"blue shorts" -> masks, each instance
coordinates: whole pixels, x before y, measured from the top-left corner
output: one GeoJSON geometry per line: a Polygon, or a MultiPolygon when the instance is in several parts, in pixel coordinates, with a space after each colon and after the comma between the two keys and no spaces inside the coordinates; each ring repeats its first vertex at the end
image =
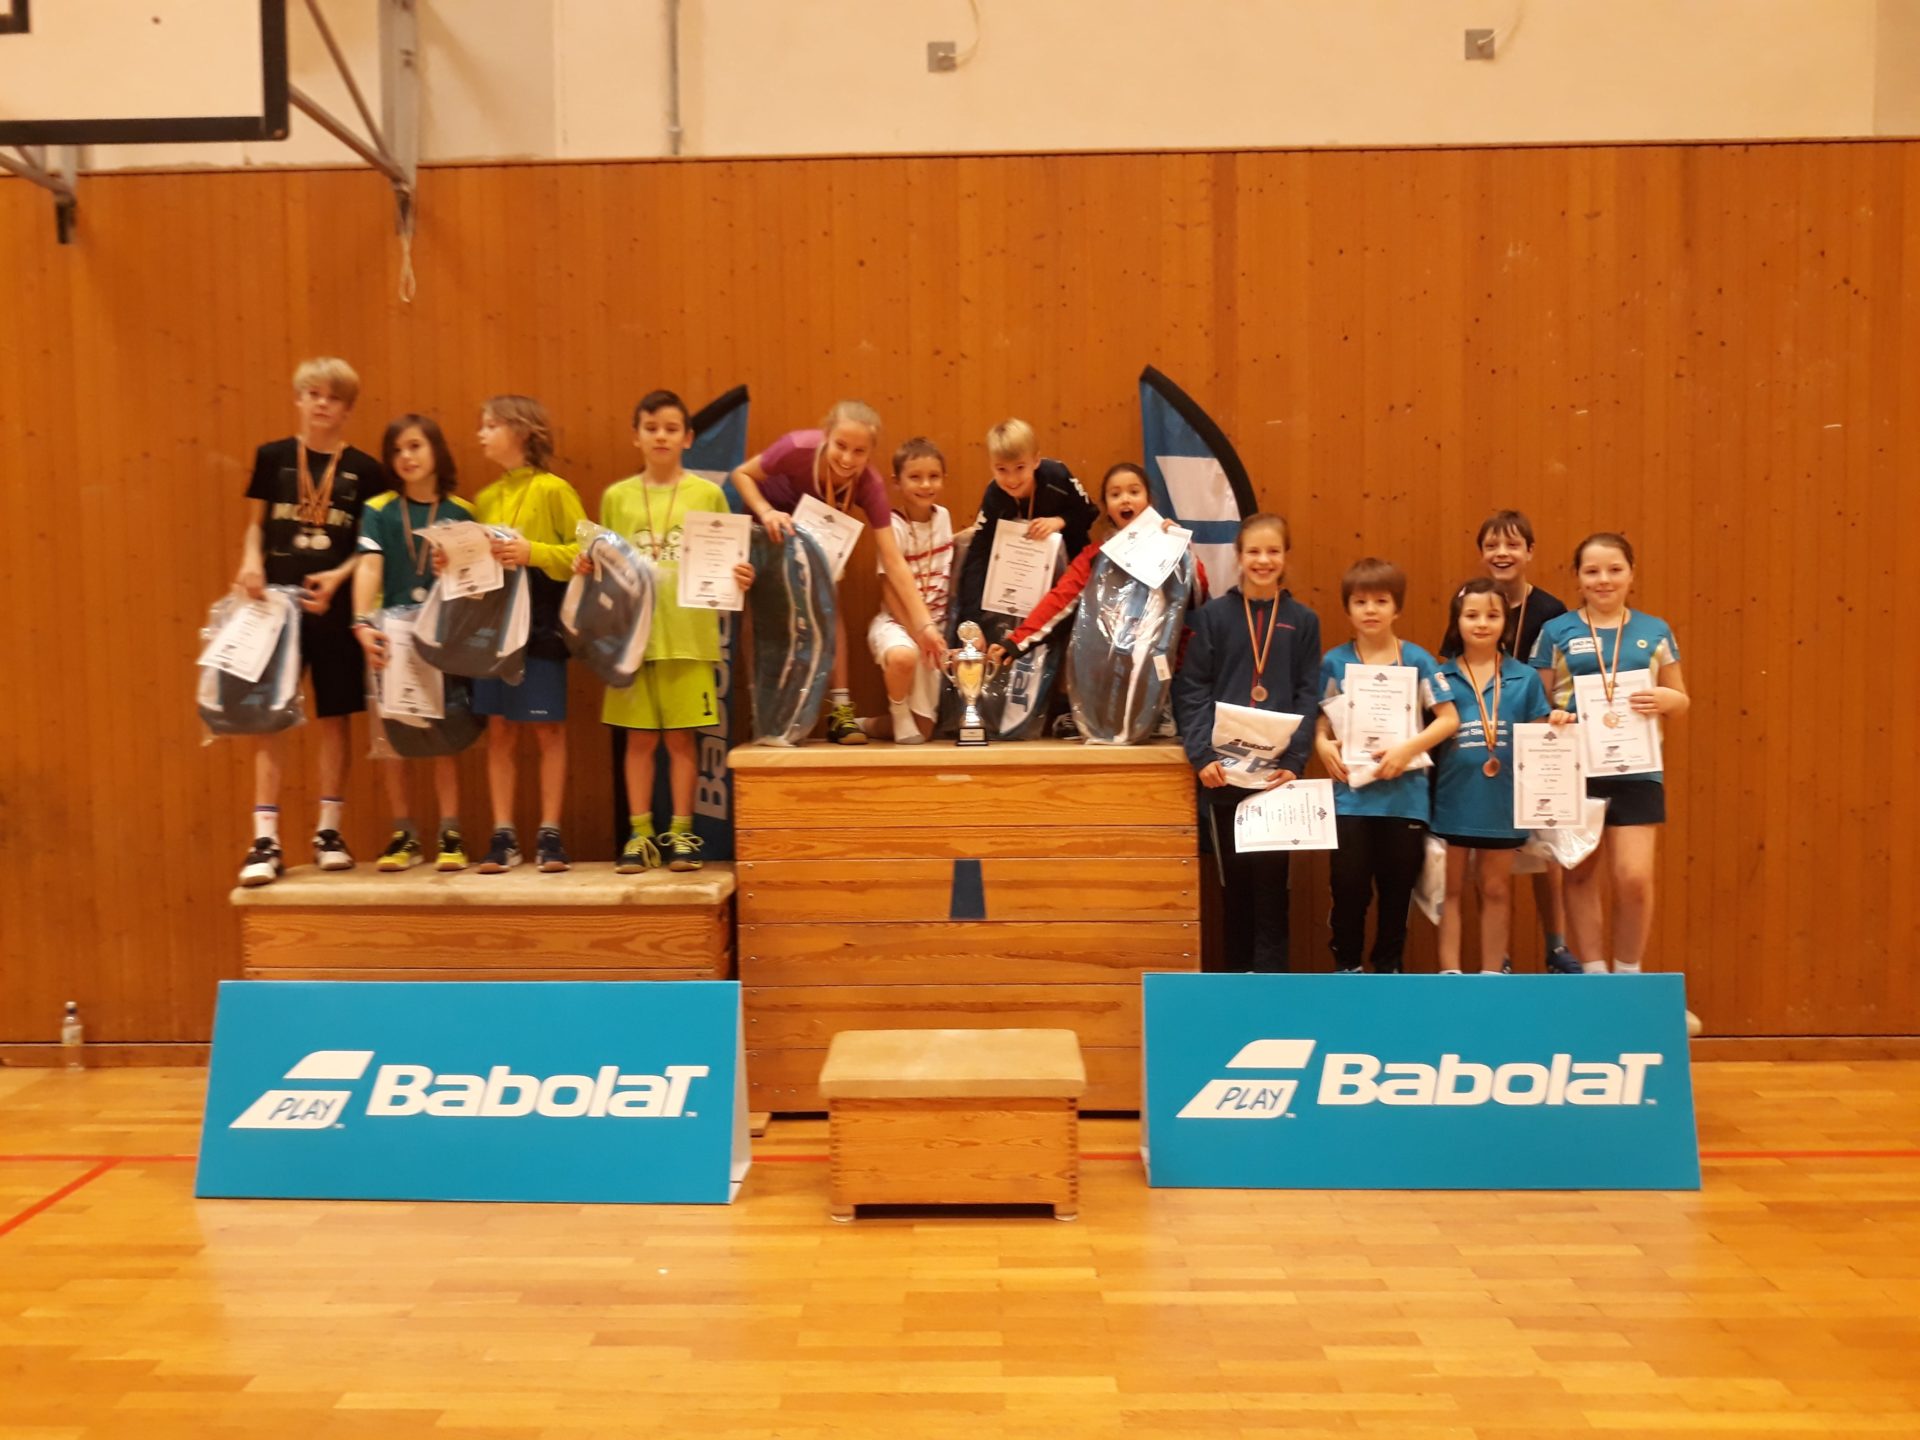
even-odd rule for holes
{"type": "Polygon", "coordinates": [[[485,716],[498,716],[514,722],[529,723],[563,722],[567,717],[567,672],[566,661],[529,657],[525,663],[525,672],[520,685],[508,685],[499,679],[477,679],[472,682],[473,712],[485,716]]]}

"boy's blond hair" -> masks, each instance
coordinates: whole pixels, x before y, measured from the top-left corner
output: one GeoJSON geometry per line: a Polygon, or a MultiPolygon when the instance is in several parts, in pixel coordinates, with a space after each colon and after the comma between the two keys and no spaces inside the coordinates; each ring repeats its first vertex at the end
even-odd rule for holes
{"type": "Polygon", "coordinates": [[[361,381],[351,365],[339,357],[321,356],[302,361],[294,371],[293,383],[296,394],[309,388],[323,388],[350,408],[357,402],[361,381]]]}
{"type": "Polygon", "coordinates": [[[986,442],[990,457],[993,461],[1010,461],[1037,453],[1037,439],[1032,426],[1017,418],[1009,418],[992,427],[987,434],[986,442]]]}
{"type": "Polygon", "coordinates": [[[513,430],[521,442],[526,463],[537,470],[547,470],[553,455],[554,438],[551,422],[545,409],[537,399],[519,394],[500,394],[487,399],[482,409],[497,422],[513,430]]]}

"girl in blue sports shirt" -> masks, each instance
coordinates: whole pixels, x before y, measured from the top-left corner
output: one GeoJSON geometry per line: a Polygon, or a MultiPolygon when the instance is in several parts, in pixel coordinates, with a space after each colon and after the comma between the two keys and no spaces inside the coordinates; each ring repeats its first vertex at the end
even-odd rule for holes
{"type": "MultiPolygon", "coordinates": [[[[1582,540],[1573,557],[1581,601],[1578,609],[1553,619],[1540,632],[1531,661],[1554,698],[1556,724],[1578,719],[1574,680],[1580,676],[1602,676],[1611,690],[1620,674],[1646,670],[1652,686],[1632,692],[1629,704],[1635,712],[1662,717],[1682,715],[1690,706],[1674,633],[1664,620],[1628,608],[1635,563],[1633,546],[1622,534],[1601,531],[1582,540]]],[[[1567,874],[1566,891],[1569,930],[1587,973],[1606,973],[1611,952],[1614,973],[1640,973],[1651,933],[1658,829],[1666,819],[1663,776],[1658,773],[1587,777],[1587,796],[1609,800],[1603,838],[1592,856],[1567,874]],[[1603,872],[1613,878],[1612,951],[1606,949],[1601,885],[1603,872]]],[[[1698,1021],[1689,1011],[1689,1028],[1697,1033],[1698,1021]]]]}
{"type": "Polygon", "coordinates": [[[1545,720],[1553,710],[1540,679],[1528,666],[1505,654],[1501,644],[1508,618],[1506,600],[1491,577],[1470,579],[1452,598],[1440,676],[1454,695],[1460,728],[1434,751],[1433,831],[1447,841],[1446,885],[1438,938],[1440,973],[1461,973],[1462,913],[1470,859],[1476,859],[1480,920],[1481,973],[1510,973],[1511,878],[1514,859],[1529,833],[1513,825],[1513,724],[1545,720]]]}

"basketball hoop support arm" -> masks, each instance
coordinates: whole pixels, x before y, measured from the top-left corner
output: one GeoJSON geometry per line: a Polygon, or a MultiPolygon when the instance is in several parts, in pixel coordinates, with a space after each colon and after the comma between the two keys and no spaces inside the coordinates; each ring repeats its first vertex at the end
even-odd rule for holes
{"type": "Polygon", "coordinates": [[[418,56],[416,0],[379,0],[383,124],[377,123],[326,19],[319,0],[306,0],[306,7],[367,131],[365,139],[296,85],[288,85],[291,104],[389,179],[395,191],[397,232],[409,240],[414,230],[418,151],[418,56]]]}
{"type": "Polygon", "coordinates": [[[60,244],[71,243],[77,216],[77,194],[73,183],[79,171],[77,146],[53,147],[53,161],[49,165],[45,148],[17,148],[14,157],[0,152],[0,168],[49,191],[55,199],[57,236],[60,244]]]}

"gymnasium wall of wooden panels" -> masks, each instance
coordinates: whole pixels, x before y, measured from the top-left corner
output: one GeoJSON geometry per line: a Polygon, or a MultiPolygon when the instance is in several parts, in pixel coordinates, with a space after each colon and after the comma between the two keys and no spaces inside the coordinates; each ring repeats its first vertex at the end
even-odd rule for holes
{"type": "MultiPolygon", "coordinates": [[[[880,407],[892,442],[921,431],[950,447],[952,507],[967,512],[987,476],[979,436],[993,420],[1019,413],[1086,478],[1138,450],[1135,376],[1150,361],[1183,383],[1231,432],[1268,503],[1294,520],[1293,585],[1337,635],[1339,571],[1367,551],[1399,559],[1414,577],[1407,633],[1435,639],[1447,587],[1470,572],[1472,528],[1489,506],[1524,506],[1542,530],[1543,582],[1561,591],[1571,543],[1589,528],[1623,527],[1641,547],[1640,601],[1676,625],[1697,704],[1673,732],[1656,961],[1689,970],[1693,1003],[1719,1035],[1920,1033],[1915,963],[1920,690],[1896,625],[1920,587],[1920,146],[1866,144],[588,164],[430,170],[423,180],[418,299],[399,303],[389,187],[364,171],[97,176],[84,181],[79,244],[56,247],[47,197],[21,182],[0,183],[0,492],[10,533],[0,587],[10,701],[0,718],[0,1041],[52,1039],[61,1001],[80,999],[94,1040],[202,1040],[217,979],[239,974],[237,928],[225,897],[244,844],[250,761],[234,741],[201,748],[191,700],[196,625],[234,570],[251,449],[292,425],[286,376],[301,354],[348,355],[366,378],[353,438],[371,447],[388,415],[416,407],[446,419],[470,494],[486,477],[471,434],[477,401],[505,388],[543,395],[560,425],[560,468],[589,499],[633,467],[626,415],[639,393],[664,381],[699,403],[738,381],[752,385],[756,445],[851,393],[880,407]]],[[[607,855],[607,750],[592,683],[576,676],[571,837],[579,854],[607,855]]],[[[1324,968],[1324,866],[1297,874],[1296,953],[1324,968]]],[[[375,777],[360,764],[351,783],[350,838],[368,859],[385,837],[375,777]]],[[[297,743],[285,827],[298,841],[312,823],[311,761],[297,743]]],[[[860,560],[847,589],[862,633],[874,592],[860,560]]],[[[478,759],[468,771],[468,831],[485,830],[478,759]]]]}

